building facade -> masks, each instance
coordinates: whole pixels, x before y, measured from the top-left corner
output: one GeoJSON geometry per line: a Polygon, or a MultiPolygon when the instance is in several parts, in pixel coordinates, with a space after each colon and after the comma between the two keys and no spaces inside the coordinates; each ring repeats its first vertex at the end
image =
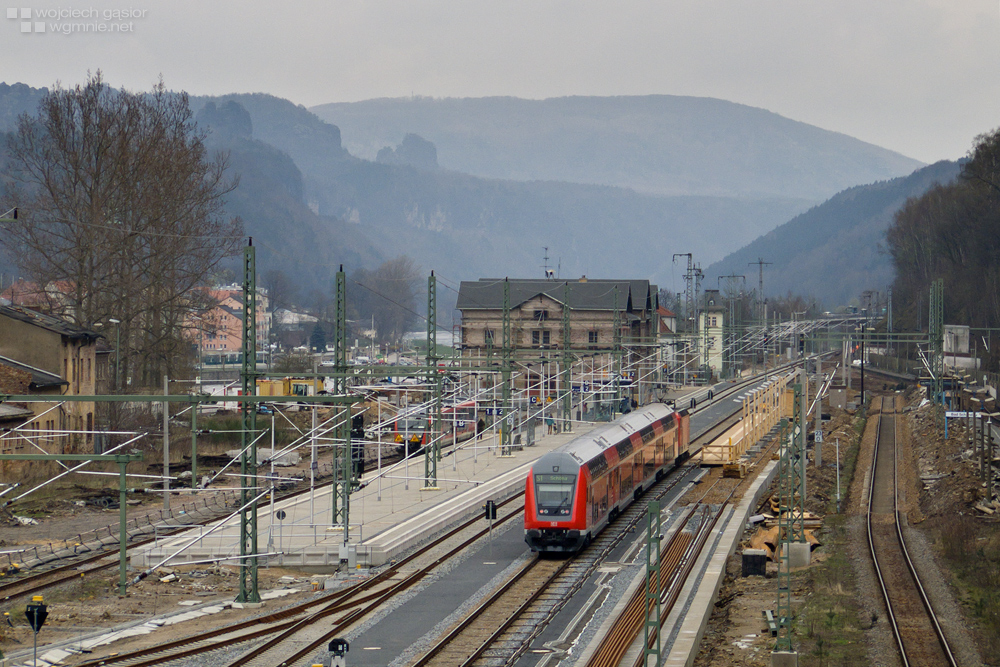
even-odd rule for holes
{"type": "Polygon", "coordinates": [[[502,355],[504,310],[504,282],[508,284],[511,356],[515,364],[513,386],[542,401],[556,397],[573,385],[572,390],[578,394],[599,393],[598,388],[619,381],[614,376],[619,368],[633,388],[625,393],[637,394],[642,380],[651,382],[658,368],[656,336],[657,326],[657,287],[644,280],[590,280],[582,278],[574,281],[515,279],[485,279],[461,282],[456,308],[461,311],[461,354],[471,366],[497,366],[502,355]],[[567,356],[572,359],[568,374],[563,367],[567,356]],[[569,337],[565,339],[566,322],[568,318],[569,337]]]}
{"type": "MultiPolygon", "coordinates": [[[[198,349],[200,359],[205,360],[232,358],[240,354],[242,347],[242,334],[245,306],[242,287],[234,285],[207,291],[211,304],[198,318],[193,318],[188,328],[189,335],[198,349]]],[[[256,344],[259,355],[269,348],[272,326],[272,317],[266,290],[257,289],[255,333],[256,344]]]]}
{"type": "MultiPolygon", "coordinates": [[[[0,306],[0,364],[14,370],[11,377],[29,377],[27,393],[54,397],[65,396],[92,396],[96,394],[99,369],[98,341],[103,337],[99,333],[76,326],[55,317],[20,307],[0,306]]],[[[35,414],[28,427],[32,430],[77,431],[80,435],[63,434],[51,441],[63,454],[89,448],[93,443],[95,405],[92,401],[82,402],[71,401],[60,404],[43,402],[24,404],[35,414]]]]}
{"type": "Polygon", "coordinates": [[[718,290],[705,290],[704,305],[698,315],[699,334],[702,363],[711,368],[713,375],[717,377],[723,373],[726,317],[727,310],[718,290]]]}

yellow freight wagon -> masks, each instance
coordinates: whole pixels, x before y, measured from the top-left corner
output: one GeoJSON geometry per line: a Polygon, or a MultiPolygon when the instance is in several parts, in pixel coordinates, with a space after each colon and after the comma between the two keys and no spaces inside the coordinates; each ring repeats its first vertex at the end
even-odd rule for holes
{"type": "Polygon", "coordinates": [[[317,378],[297,378],[288,377],[280,379],[257,379],[257,393],[261,396],[312,396],[324,390],[323,381],[317,378]]]}

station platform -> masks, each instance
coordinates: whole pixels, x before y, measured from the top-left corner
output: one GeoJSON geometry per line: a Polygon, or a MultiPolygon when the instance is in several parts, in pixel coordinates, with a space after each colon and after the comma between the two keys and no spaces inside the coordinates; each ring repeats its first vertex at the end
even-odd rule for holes
{"type": "MultiPolygon", "coordinates": [[[[389,561],[418,544],[481,512],[486,500],[502,501],[522,491],[531,465],[541,455],[593,429],[598,424],[577,422],[570,433],[538,434],[533,445],[514,448],[511,456],[500,456],[499,438],[491,434],[459,444],[456,454],[448,447],[437,467],[438,486],[434,489],[424,489],[424,457],[422,453],[378,471],[370,471],[361,478],[364,486],[350,495],[350,523],[346,550],[343,529],[332,525],[332,484],[328,482],[296,497],[274,503],[260,503],[258,511],[258,549],[261,565],[284,566],[320,573],[336,571],[344,558],[353,567],[377,566],[389,561]]],[[[239,553],[240,520],[240,515],[158,540],[133,552],[130,561],[133,568],[147,569],[174,554],[166,567],[207,559],[229,559],[221,564],[237,565],[239,553]]]]}

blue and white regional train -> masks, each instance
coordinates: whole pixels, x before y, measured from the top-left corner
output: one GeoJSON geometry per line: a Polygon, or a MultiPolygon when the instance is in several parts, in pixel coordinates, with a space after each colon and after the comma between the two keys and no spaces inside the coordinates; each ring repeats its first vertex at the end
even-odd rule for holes
{"type": "Polygon", "coordinates": [[[525,497],[525,540],[533,552],[573,552],[580,549],[665,472],[688,456],[690,426],[687,411],[676,411],[663,403],[654,403],[643,407],[571,441],[542,456],[533,466],[527,479],[525,497]]]}

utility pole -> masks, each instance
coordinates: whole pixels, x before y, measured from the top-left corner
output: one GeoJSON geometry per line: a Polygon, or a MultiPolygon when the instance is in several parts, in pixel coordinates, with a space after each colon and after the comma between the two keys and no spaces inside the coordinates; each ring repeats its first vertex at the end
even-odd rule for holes
{"type": "Polygon", "coordinates": [[[502,408],[504,422],[501,428],[501,456],[512,456],[512,430],[515,419],[511,394],[511,368],[512,346],[510,311],[510,281],[505,277],[503,288],[502,341],[502,348],[501,352],[502,358],[501,374],[502,382],[502,408]]]}
{"type": "Polygon", "coordinates": [[[890,286],[887,290],[887,332],[891,335],[893,332],[893,322],[892,299],[892,289],[890,286]]]}
{"type": "Polygon", "coordinates": [[[735,342],[742,338],[742,329],[739,316],[741,309],[741,298],[743,291],[738,280],[741,278],[745,287],[746,275],[731,274],[726,276],[719,276],[717,280],[720,290],[727,300],[728,309],[727,318],[724,324],[722,345],[724,365],[730,372],[734,372],[738,365],[738,357],[735,342]],[[727,282],[724,290],[722,284],[723,277],[727,282]],[[728,363],[724,360],[728,359],[728,363]]]}
{"type": "MultiPolygon", "coordinates": [[[[254,439],[256,432],[256,404],[250,401],[242,401],[241,406],[242,423],[241,436],[241,493],[240,586],[237,602],[254,604],[260,602],[257,573],[258,561],[257,557],[258,549],[257,503],[254,499],[257,495],[257,460],[254,439]]],[[[250,237],[243,256],[244,280],[244,309],[243,314],[241,388],[243,397],[256,395],[256,338],[255,334],[256,296],[255,251],[250,237]]]]}
{"type": "Polygon", "coordinates": [[[617,410],[621,401],[620,379],[622,374],[622,347],[621,324],[621,313],[619,309],[619,294],[618,285],[614,285],[613,316],[613,325],[614,329],[613,338],[613,376],[614,398],[611,414],[613,418],[615,410],[617,410]]]}
{"type": "Polygon", "coordinates": [[[170,473],[169,469],[170,453],[169,422],[169,404],[166,399],[169,394],[169,380],[166,374],[163,377],[163,391],[165,399],[163,403],[163,500],[164,509],[170,510],[170,473]]]}
{"type": "MultiPolygon", "coordinates": [[[[341,555],[342,560],[347,558],[347,547],[349,540],[350,495],[354,482],[354,468],[352,461],[350,430],[351,424],[351,405],[345,405],[338,413],[335,427],[333,509],[333,525],[343,527],[343,551],[341,555]]],[[[335,278],[335,289],[336,295],[334,325],[335,330],[334,351],[334,367],[336,372],[334,384],[335,395],[341,396],[347,394],[347,330],[346,307],[346,274],[341,264],[335,278]]]]}
{"type": "Polygon", "coordinates": [[[647,509],[646,554],[646,569],[644,621],[643,667],[648,667],[652,656],[654,667],[659,667],[661,660],[660,618],[661,612],[660,587],[660,568],[661,560],[660,547],[661,527],[659,502],[654,500],[649,503],[647,509]]]}
{"type": "MultiPolygon", "coordinates": [[[[437,361],[436,279],[433,270],[428,279],[427,349],[426,364],[432,375],[427,379],[433,379],[435,387],[435,395],[433,429],[424,450],[425,475],[424,484],[424,489],[430,490],[437,489],[437,466],[441,456],[440,452],[442,432],[441,424],[442,406],[442,378],[437,361]]],[[[457,457],[457,448],[452,455],[457,457]]]]}
{"type": "Polygon", "coordinates": [[[565,377],[565,389],[563,393],[563,415],[564,419],[561,431],[568,432],[572,431],[572,378],[571,371],[572,357],[570,351],[572,347],[570,319],[570,286],[568,281],[564,284],[563,323],[563,366],[562,371],[565,377]]]}
{"type": "MultiPolygon", "coordinates": [[[[931,354],[931,367],[933,391],[932,401],[943,405],[944,341],[943,319],[944,320],[943,306],[944,290],[943,279],[938,279],[931,282],[930,295],[929,322],[929,335],[931,354]]],[[[939,421],[943,418],[939,414],[939,421]]]]}
{"type": "Polygon", "coordinates": [[[758,265],[759,271],[759,281],[757,299],[757,310],[756,317],[766,325],[766,318],[763,311],[764,307],[764,290],[763,267],[773,263],[763,261],[761,257],[755,262],[748,263],[748,266],[758,265]]]}
{"type": "MultiPolygon", "coordinates": [[[[115,391],[120,391],[120,320],[113,318],[109,318],[108,322],[116,325],[116,336],[115,359],[115,391]]],[[[199,367],[200,365],[201,353],[199,351],[199,367]]],[[[199,347],[201,347],[201,342],[199,342],[199,347]]]]}

